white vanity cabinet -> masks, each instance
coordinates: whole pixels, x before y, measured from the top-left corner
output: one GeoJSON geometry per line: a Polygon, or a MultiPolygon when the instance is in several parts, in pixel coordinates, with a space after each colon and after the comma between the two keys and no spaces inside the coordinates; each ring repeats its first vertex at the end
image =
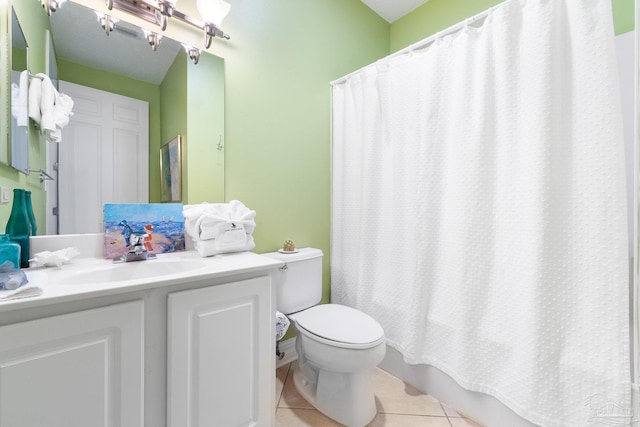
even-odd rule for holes
{"type": "Polygon", "coordinates": [[[220,285],[172,293],[168,296],[168,373],[167,396],[168,400],[167,425],[171,427],[222,426],[226,427],[255,426],[270,426],[272,421],[272,401],[274,369],[273,363],[274,321],[271,279],[269,275],[220,285]]]}
{"type": "Polygon", "coordinates": [[[143,332],[144,302],[140,300],[114,305],[0,326],[0,427],[26,426],[96,427],[103,426],[144,426],[144,336],[143,332]]]}
{"type": "Polygon", "coordinates": [[[117,264],[109,260],[87,259],[56,269],[27,272],[33,284],[43,283],[42,296],[0,303],[0,427],[228,427],[243,426],[270,427],[275,417],[273,399],[275,388],[275,298],[274,275],[281,263],[250,252],[224,255],[203,259],[194,252],[159,255],[156,260],[117,264]],[[152,276],[155,270],[165,273],[152,276]]]}

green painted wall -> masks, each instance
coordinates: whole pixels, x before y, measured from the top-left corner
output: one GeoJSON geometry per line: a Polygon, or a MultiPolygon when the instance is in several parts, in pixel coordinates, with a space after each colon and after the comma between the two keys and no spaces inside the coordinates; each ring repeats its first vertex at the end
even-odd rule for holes
{"type": "Polygon", "coordinates": [[[183,175],[187,175],[188,187],[188,198],[184,199],[184,203],[194,204],[206,201],[213,202],[224,201],[224,151],[216,149],[219,140],[224,146],[224,140],[218,139],[224,136],[224,60],[212,55],[202,54],[197,65],[188,60],[187,71],[187,115],[188,119],[187,142],[185,153],[186,161],[188,167],[183,175]]]}
{"type": "Polygon", "coordinates": [[[182,203],[191,204],[205,202],[220,202],[224,200],[224,153],[216,150],[219,135],[224,134],[224,60],[212,55],[202,54],[198,64],[193,64],[182,49],[161,84],[161,136],[163,145],[178,135],[182,135],[182,162],[183,167],[182,180],[182,203]]]}
{"type": "MultiPolygon", "coordinates": [[[[500,3],[505,0],[431,0],[394,22],[391,26],[390,39],[390,52],[394,52],[421,40],[500,3]]],[[[613,15],[616,34],[621,34],[633,30],[634,26],[634,0],[612,0],[613,15]]]]}
{"type": "Polygon", "coordinates": [[[255,234],[256,252],[276,251],[286,238],[293,239],[298,247],[319,247],[324,253],[324,303],[329,301],[330,215],[330,89],[329,82],[370,63],[388,54],[389,24],[358,0],[272,0],[268,1],[238,0],[232,2],[232,10],[222,26],[233,37],[228,41],[214,41],[216,50],[225,60],[225,199],[238,199],[257,212],[255,234]]]}
{"type": "MultiPolygon", "coordinates": [[[[39,3],[35,1],[14,1],[13,5],[29,48],[28,55],[29,68],[32,73],[45,72],[45,39],[43,29],[50,29],[48,20],[39,3]]],[[[0,164],[0,186],[5,186],[10,189],[17,188],[23,188],[32,192],[32,200],[34,212],[38,226],[38,233],[42,235],[45,231],[45,200],[44,185],[39,180],[39,174],[33,173],[27,176],[4,164],[0,164]]],[[[29,138],[29,160],[31,169],[45,168],[46,154],[45,140],[31,123],[29,138]]],[[[9,204],[0,205],[0,232],[4,232],[11,208],[12,197],[9,204]]],[[[8,6],[8,2],[2,2],[2,13],[8,6]]],[[[6,52],[0,52],[0,55],[6,55],[6,52]]]]}
{"type": "Polygon", "coordinates": [[[66,81],[145,101],[149,103],[149,200],[155,202],[160,200],[159,186],[154,184],[159,182],[159,149],[161,141],[160,132],[161,119],[160,114],[160,86],[100,70],[64,60],[58,58],[59,79],[66,81]]]}

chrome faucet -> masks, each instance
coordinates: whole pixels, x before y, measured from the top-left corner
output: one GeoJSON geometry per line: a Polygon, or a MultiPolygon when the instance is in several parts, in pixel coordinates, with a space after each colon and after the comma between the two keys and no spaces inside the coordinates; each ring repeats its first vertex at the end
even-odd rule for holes
{"type": "Polygon", "coordinates": [[[133,234],[133,233],[129,235],[129,244],[127,248],[127,253],[117,258],[113,259],[113,263],[118,263],[135,261],[139,261],[156,258],[156,255],[148,251],[144,244],[144,240],[149,234],[133,234]]]}

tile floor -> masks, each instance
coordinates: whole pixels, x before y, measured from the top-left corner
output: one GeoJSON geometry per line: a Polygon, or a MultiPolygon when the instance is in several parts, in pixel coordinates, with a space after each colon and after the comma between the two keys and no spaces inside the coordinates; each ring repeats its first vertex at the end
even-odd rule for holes
{"type": "MultiPolygon", "coordinates": [[[[471,420],[466,418],[450,408],[382,370],[378,368],[374,372],[373,377],[378,413],[369,426],[374,427],[482,427],[471,420]]],[[[277,392],[276,427],[339,427],[342,425],[333,421],[317,411],[297,392],[293,383],[291,363],[277,369],[276,375],[277,392]]]]}

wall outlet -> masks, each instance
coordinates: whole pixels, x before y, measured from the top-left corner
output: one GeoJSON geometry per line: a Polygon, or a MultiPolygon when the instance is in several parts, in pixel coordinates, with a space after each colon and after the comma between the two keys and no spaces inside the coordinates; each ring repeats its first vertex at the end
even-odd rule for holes
{"type": "Polygon", "coordinates": [[[10,200],[10,193],[9,188],[5,187],[0,187],[0,204],[8,204],[10,200]]]}

